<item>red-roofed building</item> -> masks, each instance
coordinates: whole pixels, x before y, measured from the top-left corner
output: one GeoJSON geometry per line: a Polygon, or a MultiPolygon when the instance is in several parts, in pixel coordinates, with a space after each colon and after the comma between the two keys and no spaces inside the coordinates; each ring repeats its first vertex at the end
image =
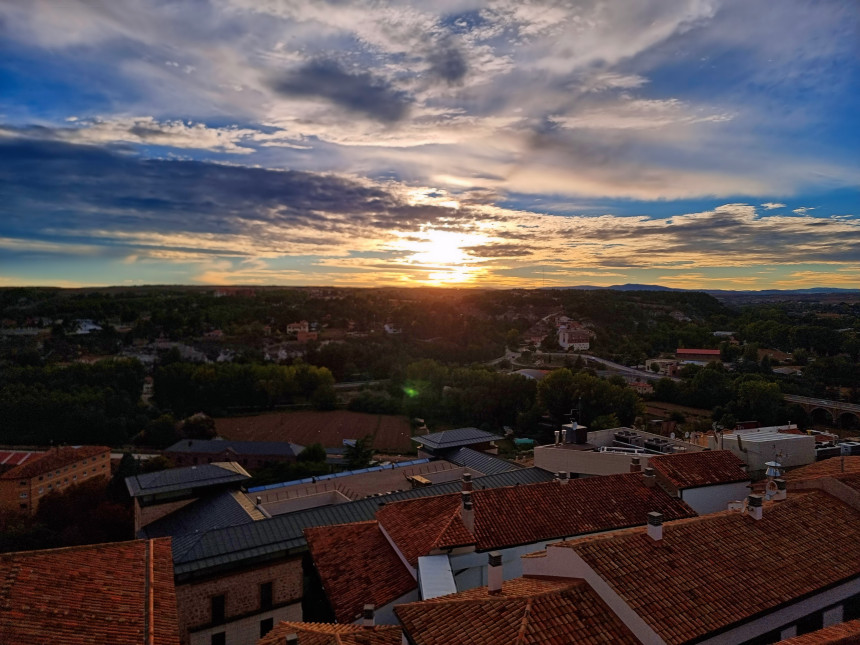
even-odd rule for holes
{"type": "Polygon", "coordinates": [[[394,623],[393,607],[395,603],[410,602],[419,598],[416,579],[391,547],[376,521],[363,522],[305,529],[305,535],[310,553],[337,623],[350,624],[360,619],[364,604],[372,604],[377,608],[378,620],[382,623],[394,623]]]}
{"type": "Polygon", "coordinates": [[[323,623],[297,622],[281,622],[269,634],[261,639],[257,645],[284,645],[288,636],[292,635],[296,636],[295,645],[402,645],[402,630],[400,626],[386,625],[378,625],[366,626],[323,623]]]}
{"type": "Polygon", "coordinates": [[[779,645],[855,645],[860,642],[860,620],[854,620],[844,623],[837,624],[804,635],[791,638],[779,642],[779,645]]]}
{"type": "Polygon", "coordinates": [[[45,494],[96,478],[107,480],[111,477],[110,466],[110,448],[105,446],[65,446],[53,448],[47,452],[32,456],[12,469],[0,474],[0,508],[34,515],[37,509],[39,501],[45,494]]]}
{"type": "Polygon", "coordinates": [[[491,645],[507,644],[526,645],[558,644],[571,645],[596,645],[603,644],[632,645],[640,643],[632,633],[593,590],[583,580],[567,579],[548,580],[523,577],[503,583],[498,591],[491,591],[485,586],[454,594],[396,607],[395,611],[402,624],[407,642],[413,645],[491,645]]]}
{"type": "Polygon", "coordinates": [[[4,554],[0,555],[0,644],[11,645],[59,644],[66,645],[179,645],[179,637],[170,539],[166,538],[4,554]]]}
{"type": "MultiPolygon", "coordinates": [[[[388,572],[382,585],[402,569],[414,580],[424,580],[433,575],[436,588],[465,590],[486,584],[486,551],[499,550],[505,566],[505,577],[514,578],[521,574],[520,556],[542,548],[551,540],[643,525],[649,511],[657,510],[675,519],[695,516],[695,512],[683,501],[671,496],[653,482],[649,485],[640,472],[609,476],[495,488],[399,501],[385,505],[377,512],[378,530],[375,523],[361,523],[315,529],[306,532],[312,557],[323,579],[323,585],[336,613],[341,602],[333,586],[344,576],[348,581],[349,608],[342,618],[349,619],[376,590],[380,573],[370,580],[364,572],[351,572],[350,568],[388,572]],[[361,531],[368,531],[375,547],[359,549],[361,531]],[[448,559],[443,568],[435,559],[424,556],[443,555],[448,559]],[[337,560],[337,567],[326,566],[324,559],[337,560]],[[345,558],[344,551],[354,554],[345,558]]],[[[393,593],[374,603],[394,601],[393,593]]],[[[471,480],[466,480],[463,487],[471,489],[471,480]]]]}
{"type": "Polygon", "coordinates": [[[856,546],[860,528],[860,495],[856,489],[824,486],[830,479],[817,479],[818,490],[791,494],[783,501],[762,503],[760,497],[750,496],[745,510],[729,511],[663,524],[659,516],[650,516],[648,529],[637,528],[550,545],[545,552],[522,558],[525,575],[583,578],[642,643],[684,644],[689,643],[770,643],[860,617],[860,549],[856,546]]]}
{"type": "Polygon", "coordinates": [[[659,485],[672,495],[682,499],[701,515],[726,510],[728,503],[735,500],[742,500],[748,495],[751,482],[750,476],[746,471],[744,462],[730,451],[719,450],[652,456],[649,460],[649,465],[654,471],[659,485]]]}
{"type": "Polygon", "coordinates": [[[720,361],[720,350],[716,349],[688,349],[680,348],[676,350],[676,356],[678,360],[688,362],[700,362],[704,363],[720,361]]]}

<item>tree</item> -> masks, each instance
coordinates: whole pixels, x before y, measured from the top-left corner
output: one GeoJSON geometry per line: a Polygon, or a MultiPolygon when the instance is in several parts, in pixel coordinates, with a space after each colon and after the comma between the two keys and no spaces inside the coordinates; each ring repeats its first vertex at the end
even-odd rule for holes
{"type": "Polygon", "coordinates": [[[370,463],[375,450],[371,447],[372,441],[372,437],[368,435],[360,439],[357,439],[353,445],[348,445],[345,450],[344,453],[348,469],[353,470],[367,467],[370,463]]]}
{"type": "Polygon", "coordinates": [[[319,443],[315,443],[305,448],[297,457],[297,462],[309,463],[325,463],[327,455],[324,447],[319,443]]]}
{"type": "Polygon", "coordinates": [[[566,367],[552,372],[539,382],[537,393],[539,405],[549,413],[555,423],[559,425],[569,421],[569,413],[576,403],[576,397],[574,393],[574,375],[566,367]]]}

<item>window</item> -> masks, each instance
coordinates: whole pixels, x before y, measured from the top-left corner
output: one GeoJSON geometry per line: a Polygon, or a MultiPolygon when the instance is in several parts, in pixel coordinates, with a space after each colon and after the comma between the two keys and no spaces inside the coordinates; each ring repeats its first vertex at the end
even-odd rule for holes
{"type": "Polygon", "coordinates": [[[273,582],[267,582],[260,584],[260,605],[261,609],[269,608],[272,606],[273,596],[273,582]]]}
{"type": "Polygon", "coordinates": [[[215,633],[211,635],[211,639],[210,641],[211,645],[226,645],[226,632],[218,632],[220,633],[215,633]]]}
{"type": "Polygon", "coordinates": [[[268,618],[260,621],[260,638],[263,638],[268,632],[272,630],[273,626],[273,618],[268,618]]]}
{"type": "Polygon", "coordinates": [[[75,475],[77,474],[73,475],[73,481],[77,479],[77,475],[75,475]]]}
{"type": "Polygon", "coordinates": [[[39,481],[43,481],[43,476],[40,475],[38,478],[39,481]]]}
{"type": "Polygon", "coordinates": [[[20,481],[19,484],[19,486],[25,486],[27,485],[27,481],[20,481]]]}
{"type": "Polygon", "coordinates": [[[25,492],[21,492],[20,494],[20,498],[27,498],[28,496],[29,495],[25,492]]]}
{"type": "Polygon", "coordinates": [[[26,510],[28,507],[26,503],[22,503],[19,506],[21,510],[26,510]]]}
{"type": "Polygon", "coordinates": [[[211,597],[211,620],[213,623],[222,622],[225,620],[225,595],[221,594],[221,595],[211,597]]]}
{"type": "Polygon", "coordinates": [[[860,618],[860,594],[856,594],[846,600],[843,605],[843,620],[846,622],[860,618]]]}

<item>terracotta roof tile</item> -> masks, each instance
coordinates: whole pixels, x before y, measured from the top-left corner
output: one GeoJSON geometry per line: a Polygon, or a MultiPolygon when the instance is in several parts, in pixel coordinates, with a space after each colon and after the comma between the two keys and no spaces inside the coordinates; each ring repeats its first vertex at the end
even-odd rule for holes
{"type": "Polygon", "coordinates": [[[398,546],[402,554],[413,567],[417,567],[418,557],[430,554],[432,551],[449,547],[475,544],[475,538],[467,531],[460,517],[461,494],[452,494],[400,501],[382,507],[377,513],[379,523],[398,546]]]}
{"type": "Polygon", "coordinates": [[[91,645],[101,643],[116,645],[139,645],[145,642],[144,636],[151,628],[155,645],[178,645],[179,637],[170,538],[35,551],[0,554],[0,641],[4,645],[31,645],[35,643],[61,643],[65,645],[91,645]],[[154,609],[148,608],[151,598],[154,609]]]}
{"type": "Polygon", "coordinates": [[[364,604],[371,603],[379,607],[388,604],[417,587],[417,583],[380,530],[377,521],[363,522],[305,529],[304,532],[312,559],[319,573],[324,588],[339,623],[351,623],[359,617],[364,604]]]}
{"type": "Polygon", "coordinates": [[[672,523],[664,526],[663,539],[656,543],[641,529],[556,544],[549,548],[572,548],[590,566],[668,643],[681,643],[776,607],[787,601],[860,575],[860,554],[855,539],[860,532],[860,512],[824,492],[811,491],[803,495],[790,495],[786,501],[765,504],[763,520],[757,520],[741,513],[728,511],[672,523]]]}
{"type": "Polygon", "coordinates": [[[418,645],[497,645],[503,643],[526,645],[548,644],[567,645],[614,643],[621,645],[639,643],[636,639],[595,592],[583,580],[519,578],[505,582],[500,593],[491,595],[485,586],[455,594],[395,607],[395,612],[412,641],[418,645]]]}
{"type": "Polygon", "coordinates": [[[401,626],[381,625],[376,625],[372,627],[363,627],[358,625],[296,622],[281,622],[259,641],[257,645],[283,645],[286,636],[295,633],[298,637],[298,645],[401,645],[402,631],[401,626]]]}
{"type": "Polygon", "coordinates": [[[860,456],[845,456],[843,457],[833,457],[791,470],[785,473],[783,477],[786,481],[792,482],[809,480],[821,477],[836,476],[846,473],[860,473],[860,456]]]}
{"type": "Polygon", "coordinates": [[[0,479],[28,479],[87,458],[110,452],[110,448],[106,446],[63,446],[51,450],[29,459],[20,465],[0,475],[0,479]]]}
{"type": "Polygon", "coordinates": [[[860,643],[860,619],[848,622],[839,624],[824,628],[807,634],[784,640],[779,642],[779,645],[846,645],[860,643]]]}
{"type": "Polygon", "coordinates": [[[473,539],[460,519],[461,494],[454,494],[397,502],[387,505],[378,511],[377,519],[410,563],[417,567],[417,558],[437,549],[473,544],[482,551],[564,537],[642,525],[650,511],[661,511],[667,520],[694,516],[695,512],[684,502],[670,496],[658,487],[650,488],[644,485],[641,474],[633,473],[571,480],[567,485],[553,482],[472,491],[475,515],[473,539]]]}
{"type": "Polygon", "coordinates": [[[746,481],[750,480],[749,474],[741,468],[744,462],[730,451],[726,450],[683,453],[651,457],[648,464],[675,486],[682,489],[728,483],[746,481]]]}

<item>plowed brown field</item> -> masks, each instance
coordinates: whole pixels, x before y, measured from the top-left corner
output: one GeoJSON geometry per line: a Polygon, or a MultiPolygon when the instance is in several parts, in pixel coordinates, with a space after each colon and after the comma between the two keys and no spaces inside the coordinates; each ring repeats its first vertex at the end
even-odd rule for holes
{"type": "Polygon", "coordinates": [[[379,451],[402,452],[409,451],[413,446],[410,440],[410,428],[408,420],[405,416],[378,415],[341,410],[331,411],[299,411],[264,414],[260,415],[215,419],[216,429],[219,436],[236,441],[289,441],[304,446],[319,443],[328,448],[341,447],[343,439],[359,439],[368,435],[373,436],[373,447],[379,451]]]}

